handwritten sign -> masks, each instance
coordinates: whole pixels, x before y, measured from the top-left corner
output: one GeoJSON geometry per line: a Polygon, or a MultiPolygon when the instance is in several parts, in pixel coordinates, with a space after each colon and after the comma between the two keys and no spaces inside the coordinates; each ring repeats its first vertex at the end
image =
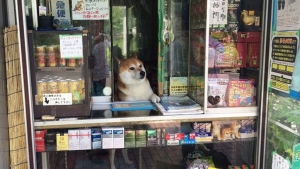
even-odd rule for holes
{"type": "Polygon", "coordinates": [[[297,30],[300,28],[300,9],[299,11],[300,0],[291,0],[286,2],[285,0],[278,0],[273,2],[278,5],[274,5],[274,14],[276,18],[275,22],[277,29],[277,31],[297,30]]]}
{"type": "Polygon", "coordinates": [[[72,0],[72,14],[73,20],[108,20],[109,18],[109,0],[72,0]]]}
{"type": "Polygon", "coordinates": [[[228,5],[228,1],[226,0],[211,0],[210,3],[210,24],[227,24],[227,17],[228,5]]]}
{"type": "Polygon", "coordinates": [[[272,169],[290,169],[289,162],[285,159],[276,153],[274,151],[273,155],[272,164],[272,169]]]}
{"type": "Polygon", "coordinates": [[[43,106],[54,105],[72,105],[72,93],[60,93],[56,94],[43,94],[43,106]]]}
{"type": "Polygon", "coordinates": [[[289,93],[290,85],[291,87],[292,76],[294,69],[294,64],[296,57],[298,42],[298,36],[296,31],[292,31],[294,32],[275,32],[272,41],[271,63],[271,87],[276,90],[286,93],[289,93]]]}
{"type": "Polygon", "coordinates": [[[61,58],[83,58],[83,49],[82,36],[81,34],[79,35],[60,35],[60,46],[61,58]]]}

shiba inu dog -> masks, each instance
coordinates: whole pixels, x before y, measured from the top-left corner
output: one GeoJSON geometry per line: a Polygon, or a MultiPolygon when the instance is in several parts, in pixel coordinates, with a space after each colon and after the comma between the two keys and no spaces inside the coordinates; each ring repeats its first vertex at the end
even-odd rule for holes
{"type": "MultiPolygon", "coordinates": [[[[118,101],[146,101],[159,102],[160,98],[154,93],[146,76],[146,71],[142,61],[138,60],[136,53],[132,53],[132,55],[130,58],[123,60],[116,58],[118,65],[117,87],[116,96],[118,101]]],[[[123,112],[119,112],[123,115],[138,116],[148,116],[151,110],[137,110],[139,111],[123,112]]],[[[109,150],[109,154],[111,169],[115,169],[114,161],[115,153],[115,149],[109,150]]],[[[132,164],[128,157],[127,149],[122,149],[122,153],[125,161],[128,164],[132,164]]]]}
{"type": "Polygon", "coordinates": [[[83,11],[84,10],[83,5],[84,5],[84,1],[82,0],[81,1],[77,1],[77,5],[76,3],[75,6],[73,10],[74,11],[83,11]]]}

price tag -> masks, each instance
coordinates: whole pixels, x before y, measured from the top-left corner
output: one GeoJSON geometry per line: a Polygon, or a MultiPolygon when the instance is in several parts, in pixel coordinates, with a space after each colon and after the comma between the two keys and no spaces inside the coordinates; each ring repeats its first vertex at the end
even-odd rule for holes
{"type": "Polygon", "coordinates": [[[288,92],[289,91],[289,87],[288,84],[283,83],[275,81],[272,81],[272,87],[280,90],[288,92]]]}
{"type": "Polygon", "coordinates": [[[54,94],[43,94],[43,106],[58,105],[72,105],[72,93],[58,93],[54,94]]]}

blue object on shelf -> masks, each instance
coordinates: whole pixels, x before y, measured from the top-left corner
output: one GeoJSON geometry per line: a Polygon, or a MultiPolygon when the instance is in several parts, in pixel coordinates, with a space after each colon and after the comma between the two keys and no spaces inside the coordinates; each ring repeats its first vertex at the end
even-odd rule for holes
{"type": "Polygon", "coordinates": [[[300,92],[298,92],[294,90],[290,89],[290,97],[292,98],[300,101],[300,92]]]}
{"type": "Polygon", "coordinates": [[[120,111],[137,110],[151,110],[155,109],[155,106],[149,101],[140,101],[136,102],[114,102],[109,106],[111,106],[111,110],[114,111],[120,111]]]}

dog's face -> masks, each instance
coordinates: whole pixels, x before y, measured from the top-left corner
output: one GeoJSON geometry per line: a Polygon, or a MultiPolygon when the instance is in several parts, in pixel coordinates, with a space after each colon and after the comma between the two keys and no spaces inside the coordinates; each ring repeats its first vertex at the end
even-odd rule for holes
{"type": "Polygon", "coordinates": [[[124,60],[120,60],[117,58],[116,58],[118,62],[119,67],[118,74],[119,77],[123,84],[135,84],[143,82],[146,78],[146,71],[143,65],[142,61],[138,60],[135,54],[133,54],[132,57],[124,60]]]}

